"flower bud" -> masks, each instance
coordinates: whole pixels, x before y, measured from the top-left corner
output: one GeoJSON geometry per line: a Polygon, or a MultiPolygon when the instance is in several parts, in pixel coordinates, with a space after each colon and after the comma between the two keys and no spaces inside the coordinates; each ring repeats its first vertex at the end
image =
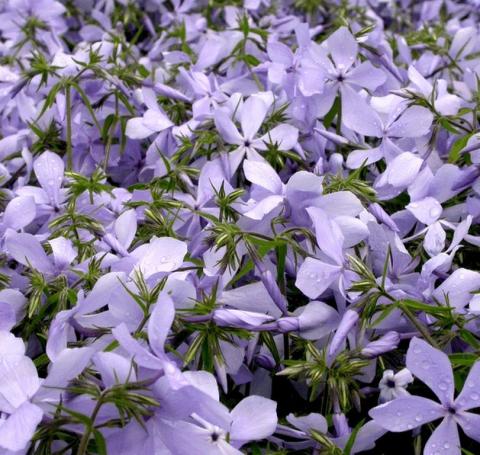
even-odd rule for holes
{"type": "Polygon", "coordinates": [[[369,343],[361,350],[361,354],[368,358],[373,358],[390,351],[394,350],[398,345],[400,341],[400,337],[398,333],[394,331],[389,331],[384,335],[377,340],[369,343]]]}
{"type": "Polygon", "coordinates": [[[340,322],[336,332],[330,344],[328,352],[328,356],[330,360],[333,359],[341,348],[342,343],[346,340],[347,336],[351,330],[357,322],[359,318],[358,313],[353,310],[347,310],[344,314],[340,322]]]}
{"type": "Polygon", "coordinates": [[[260,354],[255,357],[255,360],[256,364],[265,369],[270,371],[275,369],[276,365],[274,360],[271,356],[264,354],[260,354]]]}
{"type": "Polygon", "coordinates": [[[300,327],[299,320],[297,317],[286,317],[279,319],[277,322],[277,326],[279,331],[284,332],[298,331],[300,327]]]}

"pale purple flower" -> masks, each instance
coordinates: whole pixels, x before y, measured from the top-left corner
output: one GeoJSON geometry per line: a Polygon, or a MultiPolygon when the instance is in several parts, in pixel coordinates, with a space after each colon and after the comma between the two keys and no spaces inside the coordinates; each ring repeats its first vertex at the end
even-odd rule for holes
{"type": "Polygon", "coordinates": [[[380,393],[379,396],[379,402],[384,403],[392,400],[396,398],[409,395],[406,389],[407,385],[413,382],[413,376],[407,368],[404,368],[396,373],[392,370],[385,370],[379,384],[380,393]]]}
{"type": "Polygon", "coordinates": [[[480,363],[476,362],[471,369],[461,393],[454,399],[454,381],[452,369],[447,355],[431,346],[421,339],[413,338],[408,349],[406,364],[411,373],[427,385],[437,397],[440,403],[420,396],[411,396],[401,397],[372,409],[369,413],[376,423],[389,431],[400,432],[410,430],[439,419],[443,419],[427,441],[424,451],[426,455],[434,454],[439,451],[453,455],[461,453],[457,424],[461,427],[468,437],[480,442],[480,416],[469,411],[480,406],[480,396],[476,391],[480,378],[480,363]]]}

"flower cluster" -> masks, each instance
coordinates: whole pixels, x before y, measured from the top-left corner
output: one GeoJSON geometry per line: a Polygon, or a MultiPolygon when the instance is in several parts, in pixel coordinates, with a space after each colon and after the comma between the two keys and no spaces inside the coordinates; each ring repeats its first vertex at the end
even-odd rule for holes
{"type": "Polygon", "coordinates": [[[475,0],[2,0],[0,12],[0,454],[147,454],[172,455],[417,453],[447,455],[480,453],[480,271],[480,64],[479,3],[475,0]]]}

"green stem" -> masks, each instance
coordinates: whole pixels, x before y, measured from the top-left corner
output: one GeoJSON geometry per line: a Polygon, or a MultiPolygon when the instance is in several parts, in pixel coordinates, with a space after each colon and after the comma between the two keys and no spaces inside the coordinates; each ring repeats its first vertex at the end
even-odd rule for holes
{"type": "Polygon", "coordinates": [[[410,311],[410,309],[398,302],[399,309],[400,308],[404,314],[421,334],[425,339],[427,341],[434,347],[439,348],[439,347],[435,340],[431,336],[427,328],[417,320],[416,316],[410,311]]]}
{"type": "Polygon", "coordinates": [[[103,403],[103,393],[99,398],[93,411],[91,415],[91,420],[90,425],[86,426],[86,430],[83,434],[78,448],[77,455],[86,455],[87,453],[88,443],[90,439],[90,436],[94,427],[95,420],[98,414],[103,403]]]}
{"type": "Polygon", "coordinates": [[[67,124],[66,139],[67,161],[67,170],[71,172],[73,164],[72,141],[72,114],[71,109],[72,111],[71,100],[71,89],[68,84],[65,89],[66,103],[66,116],[67,124]]]}

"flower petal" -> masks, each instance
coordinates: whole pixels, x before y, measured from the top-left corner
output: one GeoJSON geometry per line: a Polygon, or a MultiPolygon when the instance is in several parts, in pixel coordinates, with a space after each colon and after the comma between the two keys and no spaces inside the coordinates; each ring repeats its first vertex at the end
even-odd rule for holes
{"type": "Polygon", "coordinates": [[[433,432],[427,441],[424,450],[424,455],[432,455],[439,453],[446,455],[461,455],[459,436],[457,425],[454,419],[448,416],[440,424],[433,432]]]}
{"type": "Polygon", "coordinates": [[[369,410],[369,415],[374,419],[377,424],[391,432],[400,432],[407,431],[444,416],[445,412],[442,406],[435,402],[426,398],[417,396],[408,396],[398,398],[369,410]]]}
{"type": "Polygon", "coordinates": [[[29,442],[31,441],[37,427],[41,420],[42,420],[43,412],[39,407],[29,402],[25,402],[11,415],[4,422],[0,424],[0,447],[7,450],[15,452],[24,450],[29,442]]]}
{"type": "Polygon", "coordinates": [[[382,128],[382,122],[379,116],[363,97],[359,95],[356,91],[347,84],[343,84],[341,88],[342,102],[342,123],[348,128],[356,132],[366,136],[382,137],[383,133],[382,128]]]}
{"type": "Polygon", "coordinates": [[[220,134],[220,135],[227,143],[231,144],[240,145],[244,142],[243,138],[227,113],[221,110],[217,110],[214,114],[214,120],[216,128],[220,134]]]}
{"type": "Polygon", "coordinates": [[[346,27],[340,27],[329,37],[326,43],[332,58],[339,70],[346,70],[352,66],[357,56],[358,48],[358,44],[355,38],[346,27]]]}
{"type": "Polygon", "coordinates": [[[231,439],[238,441],[249,441],[262,439],[271,435],[275,430],[277,423],[277,416],[276,411],[277,403],[269,399],[258,396],[249,396],[241,401],[231,412],[232,423],[231,428],[231,439]],[[255,419],[251,418],[255,415],[255,419]]]}
{"type": "Polygon", "coordinates": [[[406,363],[407,368],[411,371],[411,373],[423,382],[437,395],[441,402],[447,405],[451,404],[453,400],[454,388],[453,374],[451,365],[448,356],[440,350],[434,348],[428,343],[414,336],[411,341],[407,352],[406,363]]]}
{"type": "Polygon", "coordinates": [[[308,297],[314,299],[321,295],[341,274],[341,267],[329,264],[313,258],[306,258],[298,271],[295,286],[299,289],[308,297]]]}
{"type": "Polygon", "coordinates": [[[471,368],[466,380],[462,391],[455,400],[455,404],[461,409],[466,410],[474,409],[480,407],[480,395],[478,392],[480,385],[480,361],[476,361],[471,368]]]}

